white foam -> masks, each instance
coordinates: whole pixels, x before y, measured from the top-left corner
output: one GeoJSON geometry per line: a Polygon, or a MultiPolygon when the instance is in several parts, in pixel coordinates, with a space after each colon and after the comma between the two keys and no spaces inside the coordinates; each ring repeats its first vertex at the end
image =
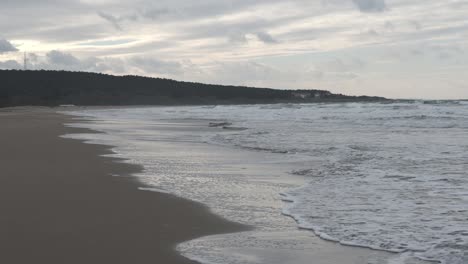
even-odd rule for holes
{"type": "Polygon", "coordinates": [[[160,193],[171,194],[169,191],[159,188],[153,188],[155,187],[150,188],[144,187],[139,187],[138,189],[142,191],[147,191],[160,193]]]}

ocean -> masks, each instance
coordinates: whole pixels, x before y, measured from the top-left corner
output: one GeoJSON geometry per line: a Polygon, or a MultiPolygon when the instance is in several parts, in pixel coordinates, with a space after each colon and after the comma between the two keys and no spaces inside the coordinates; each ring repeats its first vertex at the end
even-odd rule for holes
{"type": "MultiPolygon", "coordinates": [[[[389,103],[354,103],[149,107],[139,107],[80,109],[65,112],[78,116],[73,126],[90,128],[105,133],[70,135],[65,136],[114,146],[115,156],[126,158],[129,162],[143,165],[145,171],[137,176],[145,186],[142,191],[158,191],[170,193],[206,204],[213,212],[230,220],[253,226],[256,230],[236,234],[215,236],[192,241],[179,245],[178,250],[187,257],[206,263],[275,263],[269,258],[257,256],[259,251],[252,252],[252,248],[264,248],[264,256],[273,250],[287,249],[296,252],[313,250],[314,246],[307,238],[317,235],[325,240],[338,242],[343,245],[368,248],[383,252],[393,252],[387,263],[411,263],[415,259],[435,261],[447,264],[468,264],[468,101],[396,101],[389,103]]],[[[385,263],[378,258],[365,263],[385,263]]]]}

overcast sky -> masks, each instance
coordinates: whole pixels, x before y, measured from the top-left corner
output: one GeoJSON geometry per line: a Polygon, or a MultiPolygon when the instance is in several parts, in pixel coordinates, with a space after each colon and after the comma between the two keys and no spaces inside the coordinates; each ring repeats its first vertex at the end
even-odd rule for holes
{"type": "Polygon", "coordinates": [[[59,69],[101,72],[121,75],[134,74],[213,83],[292,89],[322,89],[353,95],[361,94],[385,96],[393,98],[468,98],[468,0],[196,0],[5,0],[0,0],[0,69],[22,68],[24,52],[28,52],[29,69],[59,69]]]}

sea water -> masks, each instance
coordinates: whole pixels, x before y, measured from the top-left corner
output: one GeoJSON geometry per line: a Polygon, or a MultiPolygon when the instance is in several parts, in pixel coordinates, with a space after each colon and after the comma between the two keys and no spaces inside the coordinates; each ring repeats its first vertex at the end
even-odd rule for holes
{"type": "MultiPolygon", "coordinates": [[[[232,220],[266,229],[282,231],[287,224],[286,216],[292,217],[300,228],[307,229],[325,239],[339,242],[343,244],[399,253],[403,255],[450,264],[468,264],[468,101],[408,101],[387,103],[288,104],[270,105],[158,107],[80,110],[73,113],[95,121],[81,124],[106,133],[87,136],[89,140],[118,146],[117,152],[144,166],[146,171],[143,181],[158,189],[207,204],[214,212],[232,220]],[[188,144],[207,144],[246,151],[267,157],[261,164],[270,175],[272,171],[282,175],[277,177],[259,176],[257,180],[236,178],[238,168],[226,168],[227,160],[190,156],[190,147],[184,160],[174,160],[160,152],[165,149],[159,145],[159,155],[151,146],[151,142],[176,141],[188,144]],[[225,164],[224,172],[232,170],[232,174],[219,175],[205,173],[217,170],[218,164],[225,164]],[[281,181],[278,177],[300,177],[302,181],[281,181]],[[162,131],[172,126],[169,133],[162,131]],[[243,204],[237,204],[240,196],[243,204]],[[256,194],[255,189],[264,190],[256,194]]],[[[197,258],[214,264],[219,257],[209,258],[201,248],[189,243],[182,251],[186,250],[188,256],[196,259],[197,252],[206,256],[197,258]]],[[[309,246],[302,242],[287,241],[279,247],[294,246],[305,249],[309,246]]],[[[236,235],[223,243],[246,243],[246,236],[236,235]]],[[[238,263],[258,263],[262,261],[236,256],[238,263]]]]}

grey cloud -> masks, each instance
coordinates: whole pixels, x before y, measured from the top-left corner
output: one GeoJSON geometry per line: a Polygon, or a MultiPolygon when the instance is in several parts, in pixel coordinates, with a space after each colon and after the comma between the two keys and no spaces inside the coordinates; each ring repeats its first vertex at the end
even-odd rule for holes
{"type": "Polygon", "coordinates": [[[65,25],[68,18],[77,17],[91,12],[86,5],[79,0],[40,0],[42,1],[26,0],[17,1],[9,0],[0,0],[0,31],[2,35],[10,39],[18,38],[25,39],[36,39],[37,33],[39,31],[46,28],[53,28],[59,25],[65,25]]]}
{"type": "Polygon", "coordinates": [[[379,32],[374,29],[369,29],[359,32],[357,32],[353,35],[352,35],[351,39],[355,41],[374,41],[378,39],[381,35],[379,32]]]}
{"type": "Polygon", "coordinates": [[[228,39],[230,43],[240,44],[247,43],[247,41],[246,34],[243,32],[239,30],[231,30],[228,34],[228,39]]]}
{"type": "Polygon", "coordinates": [[[100,67],[101,59],[95,58],[89,58],[81,60],[70,53],[68,53],[56,50],[52,50],[44,55],[39,55],[32,53],[28,53],[28,68],[36,70],[61,70],[84,71],[91,71],[102,72],[106,71],[106,67],[100,67]]]}
{"type": "Polygon", "coordinates": [[[445,60],[456,59],[463,55],[464,53],[463,49],[457,46],[445,46],[439,45],[435,45],[421,46],[416,49],[413,49],[412,52],[415,55],[420,55],[431,56],[437,59],[441,60],[445,60]],[[419,53],[414,51],[416,50],[420,52],[419,53]]]}
{"type": "Polygon", "coordinates": [[[18,1],[4,0],[0,0],[0,5],[1,3],[2,7],[15,8],[21,7],[22,8],[28,7],[29,8],[36,8],[42,6],[52,6],[62,4],[70,5],[71,4],[81,2],[78,0],[43,0],[39,1],[35,0],[24,0],[18,1]]]}
{"type": "Polygon", "coordinates": [[[417,48],[418,49],[414,48],[416,49],[412,49],[409,51],[411,55],[416,56],[423,56],[425,52],[423,49],[417,48]]]}
{"type": "MultiPolygon", "coordinates": [[[[184,60],[191,60],[210,76],[210,82],[242,82],[248,78],[253,83],[264,83],[274,87],[277,83],[295,86],[294,80],[321,80],[330,81],[351,78],[358,74],[364,78],[371,67],[357,69],[346,60],[328,63],[304,76],[287,74],[302,70],[289,68],[288,60],[306,68],[326,58],[344,58],[336,53],[341,50],[362,56],[367,63],[372,63],[372,58],[390,47],[396,47],[395,51],[406,50],[399,45],[414,43],[431,43],[449,47],[443,50],[427,50],[419,56],[409,56],[408,49],[400,56],[418,65],[429,62],[431,67],[414,67],[413,71],[435,70],[444,67],[454,67],[456,59],[466,68],[466,33],[468,26],[466,22],[467,5],[465,0],[444,1],[436,0],[313,0],[201,0],[197,1],[177,0],[95,0],[24,0],[18,1],[0,0],[0,30],[2,37],[20,43],[23,39],[29,50],[42,54],[34,62],[31,58],[31,66],[47,69],[63,69],[157,75],[161,73],[194,80],[205,78],[201,74],[192,78],[184,60]],[[224,69],[212,73],[217,64],[211,60],[245,62],[250,59],[271,63],[274,68],[266,71],[263,65],[247,64],[218,66],[224,69]],[[117,41],[129,38],[138,39],[133,43],[109,46],[101,45],[107,41],[117,41]],[[72,50],[73,54],[49,54],[50,59],[43,55],[44,49],[72,50]],[[255,45],[241,45],[252,39],[268,44],[262,50],[255,45]],[[465,53],[460,55],[449,49],[458,44],[465,53]],[[308,53],[314,53],[315,60],[306,60],[308,53]],[[132,32],[123,32],[128,29],[137,29],[132,32]],[[164,61],[165,57],[174,61],[164,61]],[[263,75],[269,78],[256,78],[263,75]],[[382,13],[390,9],[391,13],[382,13]],[[363,15],[358,12],[375,15],[363,15]],[[79,45],[86,42],[91,45],[79,45]]],[[[2,54],[2,59],[8,60],[16,58],[18,62],[5,60],[0,67],[19,67],[22,63],[19,54],[2,54]]],[[[400,67],[391,58],[379,63],[383,72],[398,72],[400,67]]],[[[374,74],[383,80],[387,75],[379,73],[374,74]]],[[[416,45],[410,48],[421,49],[416,45]]]]}
{"type": "MultiPolygon", "coordinates": [[[[316,67],[307,70],[303,69],[299,69],[292,71],[279,69],[267,64],[250,61],[243,62],[219,62],[208,72],[204,72],[202,77],[205,82],[218,83],[220,79],[225,83],[262,87],[290,88],[295,86],[305,88],[313,88],[309,85],[324,82],[339,80],[340,81],[350,81],[359,78],[359,75],[348,69],[343,68],[351,65],[330,65],[331,68],[320,69],[316,67]]],[[[348,63],[339,61],[338,64],[348,64],[348,63]]],[[[352,64],[359,62],[348,62],[352,64]]]]}
{"type": "Polygon", "coordinates": [[[412,20],[407,22],[410,24],[411,28],[412,27],[416,30],[420,30],[422,29],[422,25],[417,21],[412,20]]]}
{"type": "Polygon", "coordinates": [[[117,16],[101,11],[97,12],[98,16],[109,22],[114,28],[120,31],[123,31],[123,28],[121,24],[127,21],[131,21],[134,22],[143,19],[157,20],[163,16],[171,13],[170,9],[164,8],[141,8],[137,11],[132,11],[123,15],[117,16]]]}
{"type": "Polygon", "coordinates": [[[61,52],[61,51],[54,50],[49,52],[45,55],[49,63],[57,65],[75,66],[80,64],[80,60],[68,53],[61,52]]]}
{"type": "Polygon", "coordinates": [[[324,72],[323,72],[319,70],[313,69],[309,69],[311,70],[306,71],[306,74],[310,76],[312,79],[317,80],[322,80],[324,77],[324,72]]]}
{"type": "Polygon", "coordinates": [[[386,10],[386,5],[385,0],[353,0],[353,3],[358,7],[360,11],[365,12],[382,12],[386,10]]]}
{"type": "Polygon", "coordinates": [[[146,8],[144,9],[140,9],[138,13],[142,16],[141,17],[153,20],[156,20],[162,17],[171,13],[171,11],[167,8],[150,8],[146,9],[146,8]]]}
{"type": "Polygon", "coordinates": [[[183,31],[178,32],[178,40],[186,41],[187,40],[203,38],[227,38],[229,44],[242,44],[248,41],[247,35],[254,36],[259,40],[267,44],[272,44],[280,42],[277,39],[268,33],[268,29],[274,27],[296,22],[299,18],[295,16],[288,16],[273,20],[267,20],[255,17],[247,19],[234,21],[225,21],[211,24],[193,25],[187,24],[183,31]]]}
{"type": "Polygon", "coordinates": [[[71,41],[96,39],[107,36],[106,30],[108,30],[106,25],[93,24],[91,25],[80,25],[66,26],[50,29],[40,29],[30,33],[31,36],[37,39],[53,42],[67,42],[71,41]]]}
{"type": "Polygon", "coordinates": [[[369,29],[366,33],[368,36],[375,37],[379,36],[379,33],[374,29],[369,29]]]}
{"type": "Polygon", "coordinates": [[[2,53],[18,51],[18,49],[13,46],[8,40],[0,38],[0,54],[2,53]]]}
{"type": "Polygon", "coordinates": [[[101,11],[99,11],[98,14],[99,16],[110,23],[116,29],[120,31],[124,30],[123,29],[120,24],[120,23],[122,19],[116,17],[110,14],[105,13],[101,11]]]}
{"type": "Polygon", "coordinates": [[[222,62],[218,63],[211,74],[212,74],[214,78],[219,79],[219,77],[229,83],[239,85],[246,85],[263,86],[269,80],[275,79],[283,73],[267,65],[260,63],[248,61],[246,62],[222,62]],[[243,78],[239,78],[240,75],[243,78]]]}
{"type": "Polygon", "coordinates": [[[347,29],[344,27],[309,27],[311,28],[302,29],[284,33],[278,36],[282,39],[288,39],[288,41],[296,41],[316,39],[320,39],[320,38],[324,39],[330,36],[334,36],[347,29]]]}
{"type": "Polygon", "coordinates": [[[265,32],[258,32],[255,34],[259,40],[265,43],[270,44],[278,43],[279,42],[275,39],[269,34],[265,32]]]}
{"type": "Polygon", "coordinates": [[[37,62],[39,60],[39,56],[37,54],[33,53],[27,53],[27,58],[28,62],[37,62]]]}
{"type": "Polygon", "coordinates": [[[314,69],[321,72],[330,74],[330,73],[343,75],[347,75],[357,70],[363,69],[366,65],[366,62],[358,58],[352,57],[350,58],[335,58],[319,63],[317,63],[314,69]]]}
{"type": "Polygon", "coordinates": [[[154,58],[134,57],[129,59],[129,63],[133,66],[138,68],[150,74],[171,74],[180,73],[182,69],[182,65],[179,62],[165,61],[154,58]]]}
{"type": "Polygon", "coordinates": [[[384,28],[389,31],[394,31],[396,27],[395,26],[392,22],[388,21],[387,20],[384,24],[384,28]]]}
{"type": "Polygon", "coordinates": [[[16,61],[12,60],[9,60],[5,61],[0,61],[0,69],[22,69],[22,65],[21,65],[16,61]]]}
{"type": "Polygon", "coordinates": [[[138,8],[136,9],[132,8],[125,13],[118,15],[114,15],[106,12],[100,11],[97,12],[98,16],[109,22],[116,30],[122,31],[123,29],[121,24],[128,21],[135,22],[141,20],[147,19],[152,20],[157,20],[165,16],[176,13],[167,8],[162,8],[147,7],[143,8],[138,8]]]}
{"type": "MultiPolygon", "coordinates": [[[[408,42],[411,41],[421,41],[421,40],[437,42],[445,40],[449,40],[448,44],[449,43],[452,45],[456,44],[454,40],[458,35],[459,37],[460,32],[464,32],[468,31],[468,24],[461,24],[463,25],[445,26],[447,27],[427,29],[423,28],[420,30],[410,32],[403,34],[401,34],[398,40],[404,40],[408,42]]],[[[467,43],[463,38],[463,40],[459,39],[462,43],[467,43]]]]}
{"type": "MultiPolygon", "coordinates": [[[[183,0],[164,1],[164,0],[156,4],[144,1],[140,1],[135,7],[129,6],[128,11],[117,13],[105,12],[99,11],[98,15],[113,25],[117,30],[122,30],[122,23],[132,21],[157,20],[161,23],[166,23],[186,21],[208,18],[220,17],[249,9],[260,9],[263,5],[270,6],[275,3],[281,3],[281,0],[254,0],[232,1],[225,2],[221,1],[206,0],[200,1],[195,4],[183,0]]],[[[217,24],[213,24],[212,27],[217,27],[217,24]]],[[[274,24],[277,22],[270,21],[274,24]]]]}
{"type": "Polygon", "coordinates": [[[241,44],[247,43],[248,42],[247,35],[251,34],[255,36],[258,40],[266,44],[274,44],[279,42],[275,39],[269,34],[265,32],[258,32],[254,33],[244,32],[240,30],[233,30],[228,33],[228,39],[230,43],[241,44]]]}
{"type": "Polygon", "coordinates": [[[91,57],[80,60],[80,68],[83,70],[93,72],[106,72],[120,74],[124,73],[127,71],[127,67],[126,62],[121,59],[117,58],[102,58],[91,57]]]}
{"type": "Polygon", "coordinates": [[[199,18],[223,16],[227,14],[231,14],[249,9],[249,10],[260,9],[262,5],[271,6],[272,4],[285,2],[282,0],[255,0],[229,1],[209,0],[197,1],[197,4],[193,4],[193,2],[184,0],[173,0],[165,2],[165,7],[171,9],[175,19],[179,20],[182,19],[187,20],[199,18]]]}
{"type": "MultiPolygon", "coordinates": [[[[54,50],[42,56],[32,53],[28,55],[28,68],[38,70],[64,70],[83,71],[98,72],[121,73],[127,73],[132,71],[143,72],[152,75],[167,75],[181,73],[183,66],[180,62],[160,60],[155,58],[148,58],[139,56],[135,56],[127,58],[99,58],[95,57],[81,58],[76,57],[70,53],[54,50]]],[[[22,68],[21,64],[17,61],[13,60],[0,62],[0,69],[18,69],[22,68]]]]}

